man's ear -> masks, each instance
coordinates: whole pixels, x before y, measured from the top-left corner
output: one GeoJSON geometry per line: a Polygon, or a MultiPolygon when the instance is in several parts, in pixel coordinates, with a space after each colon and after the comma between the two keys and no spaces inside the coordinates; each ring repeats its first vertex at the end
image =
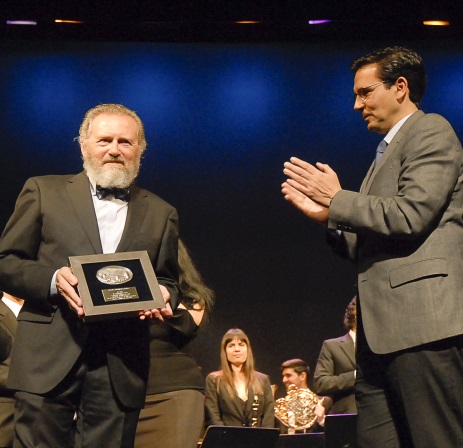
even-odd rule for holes
{"type": "Polygon", "coordinates": [[[409,91],[408,82],[406,78],[404,77],[400,77],[396,80],[395,84],[397,91],[397,97],[401,103],[407,96],[409,96],[409,91]]]}

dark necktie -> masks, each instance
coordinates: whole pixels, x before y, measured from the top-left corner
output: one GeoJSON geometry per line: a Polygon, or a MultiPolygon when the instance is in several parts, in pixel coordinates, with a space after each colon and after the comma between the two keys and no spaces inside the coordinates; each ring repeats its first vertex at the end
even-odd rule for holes
{"type": "Polygon", "coordinates": [[[379,161],[383,155],[385,150],[386,149],[388,144],[387,143],[385,140],[382,140],[379,144],[376,151],[375,163],[375,167],[378,165],[379,161]]]}
{"type": "Polygon", "coordinates": [[[112,195],[114,198],[122,200],[127,202],[129,198],[129,190],[127,187],[126,189],[122,188],[108,188],[98,187],[97,185],[96,191],[96,195],[98,199],[102,200],[112,195]]]}

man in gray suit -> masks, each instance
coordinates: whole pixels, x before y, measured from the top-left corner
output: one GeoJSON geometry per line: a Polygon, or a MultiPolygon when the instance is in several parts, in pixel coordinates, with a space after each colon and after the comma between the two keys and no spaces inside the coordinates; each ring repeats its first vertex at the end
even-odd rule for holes
{"type": "Polygon", "coordinates": [[[426,79],[421,57],[413,51],[398,47],[379,50],[353,62],[355,103],[353,108],[360,112],[370,131],[385,135],[359,193],[342,189],[335,172],[326,164],[318,163],[314,166],[297,158],[285,163],[284,172],[289,179],[281,186],[285,198],[310,218],[326,226],[336,250],[354,260],[358,269],[358,309],[356,398],[358,410],[358,444],[360,448],[387,447],[452,448],[463,445],[463,284],[463,151],[456,135],[449,123],[440,115],[424,113],[417,109],[425,89],[426,79]]]}
{"type": "Polygon", "coordinates": [[[333,400],[333,405],[331,409],[331,414],[349,414],[357,412],[354,391],[356,357],[355,356],[356,324],[356,295],[348,305],[344,317],[344,325],[349,332],[343,336],[324,341],[318,358],[314,374],[314,383],[313,381],[314,392],[320,395],[329,395],[333,400]]]}
{"type": "Polygon", "coordinates": [[[73,418],[78,413],[75,447],[132,447],[140,408],[144,405],[149,364],[149,320],[170,317],[178,299],[178,231],[176,210],[160,198],[134,184],[146,144],[143,125],[137,114],[121,105],[104,103],[88,111],[81,125],[79,139],[85,172],[75,175],[34,177],[26,182],[0,241],[0,284],[2,288],[26,300],[18,318],[18,328],[12,354],[8,387],[15,390],[15,447],[63,447],[68,445],[73,429],[73,418]],[[78,281],[68,266],[68,256],[146,250],[157,275],[166,304],[165,308],[143,310],[139,316],[89,323],[83,322],[84,312],[81,300],[75,289],[78,281]]]}

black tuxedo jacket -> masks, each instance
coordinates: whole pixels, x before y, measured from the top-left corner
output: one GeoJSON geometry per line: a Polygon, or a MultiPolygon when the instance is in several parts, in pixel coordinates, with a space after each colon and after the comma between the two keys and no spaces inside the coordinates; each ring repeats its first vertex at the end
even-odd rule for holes
{"type": "MultiPolygon", "coordinates": [[[[68,257],[103,253],[87,175],[81,173],[77,175],[35,177],[27,181],[17,201],[15,210],[7,225],[0,241],[0,288],[26,300],[20,313],[17,335],[13,350],[8,384],[9,388],[41,394],[49,392],[68,374],[78,358],[93,325],[104,340],[110,373],[115,392],[123,405],[130,407],[143,407],[149,363],[149,344],[148,323],[135,318],[131,318],[91,324],[86,324],[71,311],[63,297],[50,297],[50,284],[55,271],[68,263],[68,257]]],[[[116,252],[146,250],[160,282],[170,290],[173,308],[178,300],[178,227],[176,210],[157,196],[133,185],[124,232],[116,252]]]]}

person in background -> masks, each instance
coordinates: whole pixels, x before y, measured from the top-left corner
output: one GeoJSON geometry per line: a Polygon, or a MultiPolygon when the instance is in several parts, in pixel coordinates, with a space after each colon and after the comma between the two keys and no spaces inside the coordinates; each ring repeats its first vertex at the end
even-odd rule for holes
{"type": "Polygon", "coordinates": [[[135,448],[196,448],[204,427],[204,378],[195,360],[188,352],[188,344],[196,337],[200,325],[207,323],[214,300],[214,292],[205,285],[183,242],[179,240],[178,258],[180,273],[179,278],[183,296],[179,305],[170,319],[166,319],[164,323],[153,323],[150,327],[150,369],[145,406],[141,411],[135,438],[135,448]]]}
{"type": "Polygon", "coordinates": [[[209,374],[206,379],[206,425],[215,425],[261,427],[274,427],[274,403],[272,390],[268,376],[256,371],[254,367],[254,359],[249,339],[241,329],[229,329],[222,338],[220,355],[221,361],[221,370],[209,374]]]}
{"type": "MultiPolygon", "coordinates": [[[[295,385],[297,388],[305,390],[310,390],[308,386],[308,379],[310,375],[310,369],[308,365],[304,360],[297,358],[285,361],[281,364],[280,369],[282,373],[282,381],[288,393],[289,385],[295,385]]],[[[315,424],[306,430],[296,431],[297,432],[320,432],[324,431],[325,416],[330,410],[332,402],[329,397],[319,397],[320,401],[316,406],[314,412],[316,416],[316,420],[315,424]]],[[[291,432],[291,429],[284,425],[280,424],[281,433],[291,432]]]]}
{"type": "Polygon", "coordinates": [[[463,445],[463,298],[463,151],[457,135],[447,120],[437,114],[423,112],[418,109],[426,87],[426,74],[422,58],[415,51],[401,47],[387,47],[357,59],[352,63],[354,108],[361,116],[369,130],[383,135],[372,163],[359,192],[342,189],[337,174],[329,165],[321,163],[313,165],[293,156],[283,167],[288,180],[281,186],[285,198],[308,217],[326,227],[328,240],[338,254],[354,261],[358,274],[356,358],[357,444],[358,448],[453,448],[463,445]]]}
{"type": "Polygon", "coordinates": [[[356,326],[356,302],[357,298],[355,295],[346,309],[344,317],[344,325],[348,332],[343,336],[337,338],[324,341],[318,358],[315,370],[313,386],[316,393],[320,395],[327,395],[331,397],[333,401],[333,406],[330,413],[337,414],[357,413],[354,388],[356,363],[355,356],[356,326]]]}
{"type": "Polygon", "coordinates": [[[14,391],[10,390],[6,386],[10,363],[10,352],[15,339],[17,326],[17,317],[23,304],[23,300],[4,292],[0,292],[1,299],[0,302],[0,335],[4,335],[0,342],[0,373],[0,448],[9,448],[13,446],[14,432],[14,391]]]}

